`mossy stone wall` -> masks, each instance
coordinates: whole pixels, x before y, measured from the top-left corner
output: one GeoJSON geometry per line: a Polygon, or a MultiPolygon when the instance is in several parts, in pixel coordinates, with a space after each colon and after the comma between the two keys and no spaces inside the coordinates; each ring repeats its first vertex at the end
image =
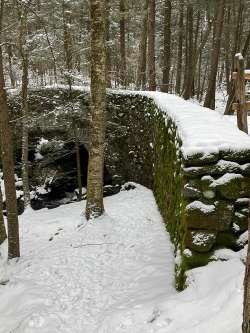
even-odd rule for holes
{"type": "MultiPolygon", "coordinates": [[[[182,141],[178,134],[178,129],[173,120],[159,110],[152,99],[140,94],[121,92],[108,92],[107,97],[107,136],[105,154],[105,163],[112,178],[121,182],[134,181],[153,189],[156,200],[175,248],[176,260],[176,284],[178,289],[182,289],[185,285],[185,272],[189,269],[206,264],[214,258],[213,254],[216,249],[224,247],[237,251],[244,245],[240,241],[240,237],[247,229],[248,222],[250,187],[250,150],[238,152],[227,150],[212,154],[205,154],[199,153],[188,156],[182,156],[182,141]]],[[[82,142],[88,147],[88,139],[90,118],[89,109],[89,93],[77,90],[69,97],[68,89],[36,89],[29,92],[29,107],[32,118],[30,122],[30,129],[31,137],[36,138],[42,136],[68,140],[72,135],[72,123],[77,122],[78,126],[82,131],[82,142]]],[[[18,96],[10,96],[10,104],[13,118],[20,116],[20,101],[18,96]]],[[[20,140],[20,129],[17,121],[15,128],[17,147],[20,140]]]]}

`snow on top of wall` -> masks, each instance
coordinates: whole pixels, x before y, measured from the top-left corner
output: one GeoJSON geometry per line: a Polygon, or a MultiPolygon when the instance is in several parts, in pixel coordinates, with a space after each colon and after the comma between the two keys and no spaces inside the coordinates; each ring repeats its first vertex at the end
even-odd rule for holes
{"type": "MultiPolygon", "coordinates": [[[[229,116],[231,117],[225,116],[213,110],[201,106],[191,101],[186,101],[182,98],[176,95],[159,92],[143,91],[115,90],[107,89],[108,93],[113,93],[131,95],[139,95],[146,96],[154,100],[159,109],[173,120],[177,126],[179,135],[182,140],[182,150],[184,157],[190,156],[195,154],[200,153],[206,158],[212,154],[216,154],[222,151],[228,151],[237,152],[246,150],[250,150],[250,137],[238,129],[235,119],[237,117],[229,116]]],[[[89,87],[79,86],[75,86],[71,89],[89,92],[89,87]]],[[[48,86],[47,89],[52,88],[67,89],[67,85],[58,85],[54,86],[48,86]]]]}
{"type": "Polygon", "coordinates": [[[235,123],[217,112],[185,100],[175,95],[157,92],[145,92],[144,94],[152,98],[160,109],[174,120],[178,128],[178,131],[183,143],[182,149],[185,156],[197,153],[211,154],[218,153],[223,150],[241,151],[242,150],[250,150],[250,137],[238,129],[235,123]]]}

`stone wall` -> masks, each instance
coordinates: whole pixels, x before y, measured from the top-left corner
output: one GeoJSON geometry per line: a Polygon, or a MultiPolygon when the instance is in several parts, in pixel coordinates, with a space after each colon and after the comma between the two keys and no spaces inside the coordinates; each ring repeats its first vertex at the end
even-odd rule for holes
{"type": "MultiPolygon", "coordinates": [[[[184,156],[182,148],[183,144],[176,121],[167,114],[161,111],[152,98],[140,94],[120,92],[108,92],[107,97],[107,136],[105,154],[105,164],[114,184],[129,181],[137,182],[149,187],[154,190],[156,200],[175,248],[176,258],[176,283],[179,290],[185,286],[185,273],[188,269],[207,264],[211,260],[215,260],[214,250],[226,247],[236,251],[244,246],[241,235],[247,230],[248,208],[250,192],[250,150],[238,151],[233,151],[226,149],[210,154],[202,152],[190,154],[184,156]]],[[[34,119],[30,125],[30,130],[34,137],[41,136],[55,137],[66,140],[72,135],[72,122],[75,121],[85,134],[82,141],[87,148],[88,144],[89,122],[89,96],[87,92],[74,90],[73,100],[69,101],[67,89],[42,89],[29,92],[29,106],[34,119]]],[[[13,118],[17,117],[20,108],[17,96],[9,100],[13,111],[13,118]]],[[[15,130],[18,138],[18,123],[15,130]]]]}

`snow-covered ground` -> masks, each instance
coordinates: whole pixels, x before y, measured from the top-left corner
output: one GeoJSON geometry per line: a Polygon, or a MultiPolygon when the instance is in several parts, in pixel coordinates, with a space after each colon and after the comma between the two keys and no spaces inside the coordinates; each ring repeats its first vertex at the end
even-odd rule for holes
{"type": "Polygon", "coordinates": [[[84,208],[82,202],[62,206],[54,210],[28,211],[20,219],[22,257],[18,263],[7,264],[5,260],[5,245],[2,249],[3,256],[0,261],[0,282],[8,281],[6,285],[0,285],[0,333],[123,333],[212,333],[240,333],[242,302],[242,285],[244,266],[241,260],[243,253],[235,253],[223,249],[216,255],[229,260],[211,263],[206,267],[193,270],[189,275],[190,286],[183,292],[178,294],[174,288],[174,263],[173,250],[151,191],[137,184],[137,189],[122,192],[112,197],[105,198],[106,215],[94,222],[87,223],[82,214],[84,208]]]}

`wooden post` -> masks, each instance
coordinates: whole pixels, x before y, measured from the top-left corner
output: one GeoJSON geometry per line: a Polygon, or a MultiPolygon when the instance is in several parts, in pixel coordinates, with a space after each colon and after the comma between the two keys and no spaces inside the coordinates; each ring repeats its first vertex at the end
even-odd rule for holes
{"type": "Polygon", "coordinates": [[[245,93],[246,95],[245,86],[245,76],[244,59],[243,57],[240,53],[235,55],[235,67],[234,71],[237,72],[236,83],[236,102],[238,103],[237,120],[238,128],[246,133],[248,133],[247,113],[246,102],[246,98],[245,93]]]}

